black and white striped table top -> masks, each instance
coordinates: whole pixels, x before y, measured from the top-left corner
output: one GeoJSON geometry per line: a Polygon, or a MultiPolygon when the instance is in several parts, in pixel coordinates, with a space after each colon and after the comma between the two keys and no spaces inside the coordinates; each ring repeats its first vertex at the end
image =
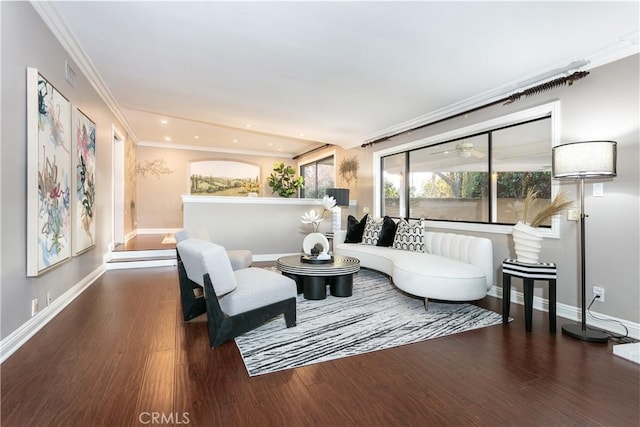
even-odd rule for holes
{"type": "Polygon", "coordinates": [[[285,273],[308,276],[338,276],[356,273],[360,270],[360,261],[356,258],[345,256],[334,256],[334,263],[318,264],[303,263],[300,259],[301,255],[294,255],[282,257],[277,260],[277,268],[281,271],[285,273]]]}
{"type": "Polygon", "coordinates": [[[535,279],[556,279],[557,275],[557,268],[555,263],[543,262],[534,264],[526,263],[521,263],[514,259],[506,259],[503,261],[502,268],[503,272],[514,276],[535,279]]]}

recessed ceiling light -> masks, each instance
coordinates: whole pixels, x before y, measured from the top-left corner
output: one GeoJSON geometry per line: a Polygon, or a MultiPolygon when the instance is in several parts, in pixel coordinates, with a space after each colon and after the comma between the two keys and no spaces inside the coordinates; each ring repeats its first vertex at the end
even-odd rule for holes
{"type": "Polygon", "coordinates": [[[246,128],[251,128],[251,124],[246,124],[246,126],[245,124],[246,128]]]}
{"type": "Polygon", "coordinates": [[[171,141],[171,137],[167,136],[163,139],[165,139],[165,141],[171,141]]]}
{"type": "Polygon", "coordinates": [[[300,137],[304,137],[306,135],[304,133],[300,133],[299,135],[300,137]]]}
{"type": "Polygon", "coordinates": [[[238,141],[239,140],[235,139],[234,138],[233,143],[237,143],[238,141]]]}
{"type": "Polygon", "coordinates": [[[200,138],[197,134],[196,136],[195,134],[194,139],[199,139],[200,138]]]}
{"type": "Polygon", "coordinates": [[[161,122],[160,123],[164,125],[168,124],[168,120],[164,119],[163,119],[159,121],[161,122]]]}
{"type": "Polygon", "coordinates": [[[270,143],[267,145],[272,146],[273,146],[273,143],[270,143]]]}

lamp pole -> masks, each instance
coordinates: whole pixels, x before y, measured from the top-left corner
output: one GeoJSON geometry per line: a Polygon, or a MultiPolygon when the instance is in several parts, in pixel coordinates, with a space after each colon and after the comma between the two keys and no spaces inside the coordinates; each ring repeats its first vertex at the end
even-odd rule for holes
{"type": "Polygon", "coordinates": [[[588,328],[586,322],[586,256],[585,233],[585,222],[586,216],[584,206],[584,186],[585,176],[579,176],[580,183],[579,187],[580,199],[580,240],[581,262],[581,315],[581,325],[570,324],[562,325],[562,331],[563,333],[577,339],[585,341],[602,343],[607,342],[609,338],[608,334],[603,331],[596,329],[588,328]]]}

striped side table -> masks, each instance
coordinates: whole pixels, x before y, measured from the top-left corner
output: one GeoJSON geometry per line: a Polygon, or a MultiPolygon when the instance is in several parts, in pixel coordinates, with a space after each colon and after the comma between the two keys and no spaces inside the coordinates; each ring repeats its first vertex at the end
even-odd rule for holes
{"type": "Polygon", "coordinates": [[[557,269],[555,263],[540,263],[532,264],[519,262],[514,259],[505,259],[502,264],[503,278],[503,323],[508,323],[510,307],[511,277],[517,277],[523,279],[525,313],[525,328],[528,333],[532,330],[532,323],[533,289],[535,280],[548,281],[549,291],[549,328],[551,333],[556,333],[556,287],[557,269]]]}

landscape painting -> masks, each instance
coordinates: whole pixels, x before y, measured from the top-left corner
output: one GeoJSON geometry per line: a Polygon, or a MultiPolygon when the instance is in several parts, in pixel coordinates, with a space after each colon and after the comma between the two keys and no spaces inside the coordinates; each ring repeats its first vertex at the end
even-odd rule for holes
{"type": "Polygon", "coordinates": [[[27,68],[27,137],[28,151],[27,202],[27,276],[36,276],[70,258],[71,250],[71,187],[72,183],[71,166],[71,104],[36,69],[27,68]]]}
{"type": "Polygon", "coordinates": [[[87,116],[78,109],[74,109],[72,122],[74,127],[73,132],[73,200],[72,204],[73,234],[72,250],[74,255],[78,255],[95,246],[96,223],[95,218],[95,198],[96,138],[96,126],[87,116]]]}
{"type": "Polygon", "coordinates": [[[190,163],[190,194],[195,195],[230,196],[246,196],[259,191],[259,183],[260,169],[258,166],[241,162],[220,160],[211,160],[209,161],[196,161],[190,163]]]}

